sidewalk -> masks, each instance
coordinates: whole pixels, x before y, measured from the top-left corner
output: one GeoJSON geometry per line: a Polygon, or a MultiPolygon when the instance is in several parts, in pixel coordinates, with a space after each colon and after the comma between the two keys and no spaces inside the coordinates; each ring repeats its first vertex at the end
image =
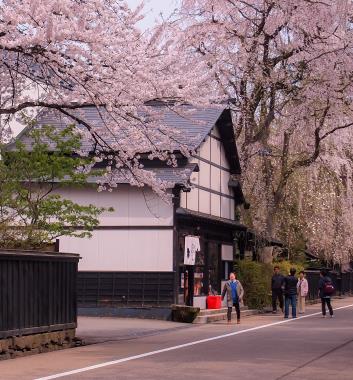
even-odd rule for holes
{"type": "MultiPolygon", "coordinates": [[[[78,326],[76,336],[83,340],[84,344],[88,345],[101,343],[112,342],[135,339],[143,337],[153,336],[180,330],[200,328],[201,325],[175,322],[160,320],[144,319],[109,317],[83,317],[78,317],[78,326]]],[[[279,311],[277,314],[267,313],[262,313],[251,316],[242,317],[242,322],[246,320],[247,324],[258,323],[264,318],[266,319],[279,320],[283,319],[283,314],[279,311]]],[[[320,312],[321,306],[317,304],[307,304],[306,309],[306,315],[315,312],[320,312]]],[[[203,325],[206,326],[217,326],[226,325],[228,321],[222,320],[203,325]]],[[[335,307],[335,302],[353,302],[353,297],[346,297],[344,298],[337,298],[333,300],[335,307]]],[[[236,323],[233,315],[232,325],[236,323]]]]}
{"type": "Polygon", "coordinates": [[[83,340],[85,344],[92,344],[124,340],[128,340],[147,336],[151,336],[173,331],[189,328],[195,325],[159,320],[125,318],[103,317],[78,317],[78,326],[76,336],[83,340]]]}

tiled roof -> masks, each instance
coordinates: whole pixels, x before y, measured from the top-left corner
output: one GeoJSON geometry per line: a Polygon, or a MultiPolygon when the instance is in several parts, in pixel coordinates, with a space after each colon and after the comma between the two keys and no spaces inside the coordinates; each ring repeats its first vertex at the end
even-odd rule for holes
{"type": "MultiPolygon", "coordinates": [[[[181,106],[174,109],[158,106],[154,106],[153,109],[160,113],[161,120],[161,124],[171,128],[171,130],[176,131],[176,138],[180,144],[187,146],[191,150],[197,149],[214,126],[224,110],[218,107],[202,108],[197,108],[190,106],[181,106]]],[[[37,125],[31,128],[47,125],[51,126],[58,130],[63,129],[75,121],[57,111],[53,110],[45,110],[40,113],[37,118],[37,125]]],[[[86,107],[77,111],[69,111],[92,125],[99,127],[103,127],[103,121],[99,111],[94,107],[86,107]]],[[[26,129],[17,137],[31,150],[32,141],[27,132],[30,130],[26,129]]],[[[89,150],[93,148],[93,142],[88,140],[82,140],[82,150],[89,150]]],[[[79,127],[84,128],[81,124],[79,127]]],[[[119,135],[115,138],[119,139],[119,135]]],[[[105,137],[105,140],[109,139],[105,137]]]]}
{"type": "MultiPolygon", "coordinates": [[[[203,109],[190,106],[183,106],[175,110],[166,107],[154,106],[161,115],[163,125],[169,126],[174,130],[178,131],[178,140],[181,144],[185,144],[191,150],[197,149],[214,126],[224,110],[221,108],[207,108],[203,109]]],[[[187,163],[187,165],[175,168],[171,167],[155,167],[147,169],[154,172],[159,180],[170,183],[172,188],[175,185],[186,185],[190,178],[191,173],[196,169],[194,164],[187,163]]],[[[57,130],[62,130],[74,122],[71,119],[57,111],[50,110],[48,111],[42,111],[37,118],[37,124],[33,128],[37,128],[45,125],[53,127],[57,130]]],[[[79,111],[80,117],[91,124],[99,127],[103,127],[103,122],[99,112],[95,107],[86,107],[79,111]]],[[[17,138],[30,150],[33,142],[30,136],[28,135],[29,129],[24,129],[17,138]]],[[[93,147],[92,141],[87,140],[83,140],[81,150],[91,151],[93,147]]],[[[122,168],[119,183],[129,183],[128,175],[125,174],[122,168]]],[[[93,183],[103,179],[92,176],[88,178],[88,182],[93,183]]],[[[15,149],[15,146],[10,144],[9,149],[15,149]]]]}

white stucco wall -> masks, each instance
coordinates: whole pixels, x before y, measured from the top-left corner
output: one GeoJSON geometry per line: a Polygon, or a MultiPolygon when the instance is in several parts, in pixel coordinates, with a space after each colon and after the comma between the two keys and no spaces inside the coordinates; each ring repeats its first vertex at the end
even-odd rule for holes
{"type": "Polygon", "coordinates": [[[79,263],[79,270],[84,271],[173,271],[173,230],[96,230],[90,239],[82,239],[66,237],[60,237],[60,251],[79,253],[82,258],[79,263]]]}
{"type": "Polygon", "coordinates": [[[57,191],[64,197],[82,204],[92,204],[102,207],[114,207],[114,212],[105,212],[100,218],[100,226],[105,228],[94,231],[91,238],[84,239],[65,237],[60,237],[60,251],[67,252],[79,253],[82,258],[79,264],[79,270],[84,271],[173,271],[173,206],[164,202],[149,189],[139,189],[126,185],[122,185],[112,191],[97,192],[93,187],[75,188],[64,188],[57,191]]]}
{"type": "Polygon", "coordinates": [[[134,187],[127,185],[120,185],[111,192],[107,191],[99,192],[93,187],[70,188],[61,188],[58,192],[64,197],[82,204],[92,204],[98,207],[114,207],[114,212],[106,212],[101,215],[100,220],[101,226],[173,226],[173,209],[172,205],[165,202],[149,189],[143,189],[134,187]]]}

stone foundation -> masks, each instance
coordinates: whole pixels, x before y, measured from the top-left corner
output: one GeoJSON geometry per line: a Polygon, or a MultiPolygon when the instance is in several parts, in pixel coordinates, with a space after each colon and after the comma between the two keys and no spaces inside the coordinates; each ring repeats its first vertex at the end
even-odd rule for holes
{"type": "Polygon", "coordinates": [[[68,330],[35,334],[23,336],[17,336],[4,339],[0,339],[0,360],[2,360],[25,356],[29,355],[75,347],[83,343],[75,337],[76,329],[68,329],[68,330]]]}

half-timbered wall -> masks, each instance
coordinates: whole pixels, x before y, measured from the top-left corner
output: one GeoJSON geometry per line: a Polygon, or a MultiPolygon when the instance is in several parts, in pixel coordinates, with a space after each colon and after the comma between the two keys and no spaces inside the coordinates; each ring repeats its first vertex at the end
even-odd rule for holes
{"type": "Polygon", "coordinates": [[[191,183],[194,185],[190,192],[181,194],[181,207],[211,215],[234,220],[234,205],[233,190],[229,188],[228,184],[230,176],[229,164],[227,160],[217,128],[215,127],[211,132],[205,141],[200,147],[191,161],[198,163],[200,169],[198,173],[193,173],[191,177],[191,183]]]}

